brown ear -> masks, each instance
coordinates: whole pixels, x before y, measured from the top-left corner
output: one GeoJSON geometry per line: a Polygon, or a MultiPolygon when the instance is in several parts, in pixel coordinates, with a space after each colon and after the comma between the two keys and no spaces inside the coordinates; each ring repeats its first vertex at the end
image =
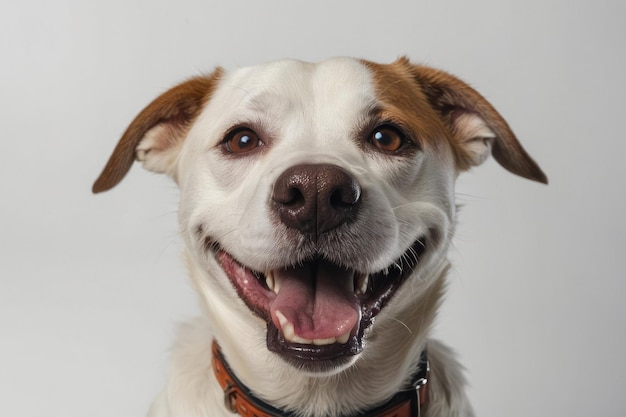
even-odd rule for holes
{"type": "Polygon", "coordinates": [[[458,162],[460,169],[465,170],[484,161],[490,152],[499,164],[514,174],[536,181],[547,184],[547,178],[541,169],[523,148],[504,119],[482,95],[461,80],[445,72],[422,66],[410,64],[407,59],[403,58],[397,62],[408,67],[413,77],[422,87],[431,104],[444,118],[450,125],[454,133],[459,146],[458,162]]]}
{"type": "Polygon", "coordinates": [[[139,113],[129,126],[118,143],[102,172],[92,187],[92,192],[97,193],[109,190],[119,183],[130,169],[135,159],[141,160],[146,168],[156,172],[168,172],[173,163],[175,151],[181,146],[187,129],[197,116],[213,91],[222,72],[219,67],[209,76],[193,78],[170,89],[158,97],[139,113]]]}

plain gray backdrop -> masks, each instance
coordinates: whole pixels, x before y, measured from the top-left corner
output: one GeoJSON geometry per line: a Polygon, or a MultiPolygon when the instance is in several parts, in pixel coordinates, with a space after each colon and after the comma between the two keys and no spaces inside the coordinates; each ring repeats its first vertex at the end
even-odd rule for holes
{"type": "Polygon", "coordinates": [[[465,79],[485,95],[510,123],[522,143],[548,174],[549,187],[512,176],[492,160],[461,177],[457,191],[462,208],[451,258],[450,290],[439,316],[435,334],[456,349],[467,368],[469,394],[479,416],[623,416],[626,379],[626,204],[625,145],[626,4],[622,1],[481,0],[471,1],[204,1],[196,0],[18,1],[1,0],[0,11],[0,416],[142,416],[165,381],[169,348],[179,322],[199,312],[179,255],[181,247],[176,224],[177,190],[172,181],[134,167],[124,182],[107,194],[93,196],[89,190],[122,132],[143,106],[174,83],[221,65],[230,69],[288,57],[313,61],[344,54],[388,63],[404,53],[416,61],[445,69],[465,79]]]}

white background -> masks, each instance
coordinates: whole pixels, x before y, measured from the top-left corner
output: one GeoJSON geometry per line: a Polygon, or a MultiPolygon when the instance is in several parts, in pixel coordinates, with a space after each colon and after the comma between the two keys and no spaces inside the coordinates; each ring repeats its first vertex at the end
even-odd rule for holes
{"type": "Polygon", "coordinates": [[[1,0],[0,19],[0,416],[142,416],[164,383],[169,349],[177,323],[199,312],[179,256],[181,246],[176,223],[177,190],[171,180],[134,168],[124,182],[112,191],[95,197],[89,190],[123,130],[141,108],[175,82],[220,65],[233,68],[289,57],[313,61],[344,54],[388,63],[400,55],[453,72],[481,91],[507,119],[524,145],[549,176],[549,187],[512,176],[492,160],[461,178],[457,198],[464,205],[451,257],[454,262],[449,295],[441,310],[436,335],[456,348],[468,371],[470,396],[479,416],[626,416],[624,389],[626,385],[626,189],[624,128],[626,87],[626,4],[622,1],[332,1],[129,1],[15,1],[1,0]]]}

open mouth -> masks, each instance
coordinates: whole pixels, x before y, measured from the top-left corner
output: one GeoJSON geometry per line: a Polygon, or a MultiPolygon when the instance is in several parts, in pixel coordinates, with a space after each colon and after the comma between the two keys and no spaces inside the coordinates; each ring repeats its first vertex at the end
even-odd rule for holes
{"type": "Polygon", "coordinates": [[[426,242],[423,237],[413,243],[403,255],[385,269],[373,274],[368,274],[340,266],[322,257],[318,257],[289,267],[261,272],[251,270],[220,248],[215,251],[215,256],[237,291],[239,296],[253,312],[267,322],[267,347],[295,366],[316,370],[338,365],[348,361],[363,349],[365,331],[407,278],[413,272],[426,248],[426,242]]]}

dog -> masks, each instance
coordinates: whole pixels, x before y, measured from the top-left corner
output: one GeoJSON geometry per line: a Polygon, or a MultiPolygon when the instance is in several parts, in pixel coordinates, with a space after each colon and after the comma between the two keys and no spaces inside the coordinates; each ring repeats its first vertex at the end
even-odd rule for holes
{"type": "Polygon", "coordinates": [[[474,414],[465,393],[463,372],[451,349],[428,336],[446,286],[447,256],[456,220],[454,188],[457,176],[493,156],[502,167],[519,176],[547,184],[546,175],[521,146],[505,120],[477,91],[447,72],[411,63],[403,57],[388,65],[350,58],[335,58],[315,64],[289,60],[229,71],[218,68],[209,75],[192,78],[163,93],[138,114],[121,138],[92,190],[95,194],[111,189],[123,179],[136,159],[148,170],[169,175],[180,187],[179,219],[186,265],[202,305],[203,316],[182,326],[173,350],[168,385],[151,406],[149,417],[297,416],[302,417],[371,416],[470,416],[474,414]]]}

